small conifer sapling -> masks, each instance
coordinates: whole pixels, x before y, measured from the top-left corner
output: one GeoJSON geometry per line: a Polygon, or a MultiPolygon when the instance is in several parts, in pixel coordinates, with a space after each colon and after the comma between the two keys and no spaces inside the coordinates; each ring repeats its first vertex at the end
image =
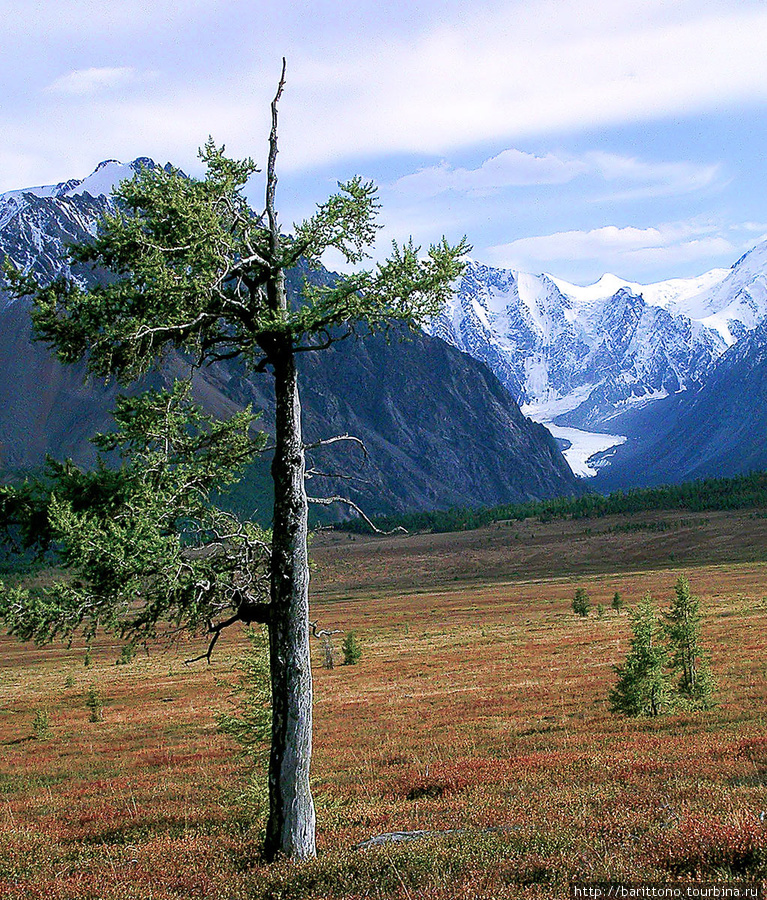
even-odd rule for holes
{"type": "Polygon", "coordinates": [[[582,617],[586,617],[589,615],[590,605],[590,599],[586,589],[582,587],[577,587],[572,603],[572,608],[575,613],[582,617]]]}

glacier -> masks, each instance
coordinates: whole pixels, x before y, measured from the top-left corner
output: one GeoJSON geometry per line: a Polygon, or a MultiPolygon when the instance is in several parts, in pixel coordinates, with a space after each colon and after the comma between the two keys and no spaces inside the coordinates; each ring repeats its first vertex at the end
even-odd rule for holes
{"type": "Polygon", "coordinates": [[[644,285],[607,273],[592,285],[578,286],[552,275],[492,267],[471,259],[455,285],[454,295],[425,329],[487,364],[520,404],[526,415],[549,428],[559,439],[570,443],[564,454],[576,472],[589,478],[598,470],[591,458],[599,453],[599,465],[609,464],[609,450],[626,441],[621,422],[628,413],[662,398],[699,387],[723,352],[767,318],[767,242],[750,250],[729,269],[717,268],[692,278],[680,278],[644,285]]]}

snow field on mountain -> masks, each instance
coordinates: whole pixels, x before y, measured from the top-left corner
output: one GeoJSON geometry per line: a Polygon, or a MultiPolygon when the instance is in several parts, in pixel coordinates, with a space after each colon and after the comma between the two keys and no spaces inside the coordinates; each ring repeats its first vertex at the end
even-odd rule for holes
{"type": "Polygon", "coordinates": [[[533,275],[515,270],[489,267],[471,259],[446,309],[427,329],[487,364],[519,401],[525,414],[549,428],[555,436],[572,442],[564,456],[579,476],[596,474],[589,457],[625,441],[620,418],[633,409],[681,391],[697,390],[725,350],[767,318],[767,246],[764,242],[743,256],[731,269],[714,269],[694,278],[672,279],[644,286],[607,273],[595,283],[581,287],[547,274],[533,275]]]}

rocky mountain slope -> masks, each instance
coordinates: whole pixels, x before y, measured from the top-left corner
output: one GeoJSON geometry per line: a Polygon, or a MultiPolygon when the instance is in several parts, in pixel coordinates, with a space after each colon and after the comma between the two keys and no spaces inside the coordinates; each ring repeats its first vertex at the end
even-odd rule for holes
{"type": "Polygon", "coordinates": [[[548,275],[533,275],[471,263],[460,281],[455,297],[429,327],[430,332],[488,363],[511,393],[531,411],[555,409],[567,424],[600,428],[634,406],[684,390],[702,380],[723,351],[767,315],[767,244],[744,256],[731,270],[716,269],[696,279],[682,279],[651,285],[637,285],[607,275],[594,285],[579,287],[548,275]]]}
{"type": "Polygon", "coordinates": [[[767,320],[752,329],[722,355],[700,388],[684,392],[638,412],[630,425],[632,432],[650,435],[647,440],[628,442],[614,451],[610,466],[600,470],[594,484],[600,491],[637,485],[650,485],[715,476],[727,476],[767,469],[767,320]]]}
{"type": "MultiPolygon", "coordinates": [[[[656,402],[672,396],[692,396],[709,377],[718,361],[732,347],[767,317],[767,246],[764,242],[742,257],[731,269],[715,269],[697,278],[672,280],[652,285],[638,285],[607,274],[594,285],[579,287],[548,275],[535,276],[471,263],[461,280],[454,298],[431,324],[428,331],[488,364],[530,417],[547,424],[556,436],[581,445],[566,452],[571,463],[587,461],[589,453],[600,453],[580,470],[588,475],[620,458],[626,458],[655,441],[660,420],[656,402]],[[643,417],[640,410],[651,405],[653,412],[643,417]]],[[[672,481],[684,476],[672,468],[666,474],[672,481]]],[[[692,439],[683,434],[677,436],[681,443],[692,439]]]]}
{"type": "MultiPolygon", "coordinates": [[[[388,344],[380,338],[338,344],[328,351],[302,355],[305,430],[310,440],[343,432],[354,432],[366,442],[371,458],[360,468],[353,450],[337,445],[317,456],[316,469],[328,473],[351,473],[356,480],[316,475],[315,494],[347,494],[374,512],[459,505],[489,504],[577,492],[580,488],[549,433],[523,416],[511,397],[486,367],[433,337],[421,335],[388,344]]],[[[88,436],[109,428],[109,413],[117,388],[93,381],[84,385],[82,369],[60,366],[41,343],[32,343],[28,308],[23,301],[6,301],[0,313],[0,461],[6,470],[39,466],[46,452],[88,463],[94,459],[88,436]]],[[[126,167],[110,160],[86,180],[0,195],[0,254],[48,279],[64,269],[66,243],[86,239],[109,204],[107,195],[114,183],[151,161],[141,159],[126,167]]],[[[272,421],[269,376],[252,376],[232,362],[196,372],[195,393],[214,414],[225,415],[248,402],[264,410],[264,424],[268,431],[272,421]]],[[[189,371],[181,356],[173,356],[155,379],[166,380],[189,371]]]]}

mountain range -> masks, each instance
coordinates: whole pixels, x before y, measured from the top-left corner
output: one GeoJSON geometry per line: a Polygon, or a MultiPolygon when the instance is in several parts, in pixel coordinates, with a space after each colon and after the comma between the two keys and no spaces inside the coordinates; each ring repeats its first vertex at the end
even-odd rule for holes
{"type": "MultiPolygon", "coordinates": [[[[767,318],[767,242],[746,253],[729,269],[714,269],[701,276],[642,286],[607,274],[594,284],[582,288],[550,275],[534,275],[470,262],[451,301],[429,327],[430,332],[488,364],[530,417],[546,424],[566,447],[565,456],[579,475],[599,476],[593,484],[619,486],[746,470],[760,455],[761,435],[748,428],[746,410],[758,407],[759,394],[742,393],[745,386],[724,375],[732,365],[740,371],[750,360],[752,342],[741,343],[767,318]],[[726,440],[723,427],[712,429],[710,439],[717,446],[703,447],[704,416],[721,423],[733,415],[733,398],[727,398],[721,386],[716,394],[720,407],[715,407],[713,384],[725,385],[740,393],[734,406],[745,414],[743,420],[731,421],[726,440]],[[665,449],[661,436],[678,448],[674,453],[665,449]]],[[[761,370],[757,362],[747,384],[753,385],[761,370]]]]}
{"type": "MultiPolygon", "coordinates": [[[[433,336],[404,334],[388,343],[380,337],[339,343],[324,352],[301,354],[305,433],[309,442],[349,431],[364,440],[370,454],[367,462],[343,443],[325,448],[315,464],[318,471],[310,487],[319,495],[345,494],[374,513],[402,510],[502,503],[576,493],[582,490],[549,432],[523,415],[514,400],[485,365],[433,336]]],[[[83,366],[60,366],[43,344],[33,342],[28,304],[5,296],[0,311],[0,465],[7,472],[40,467],[47,453],[86,465],[95,461],[90,435],[108,429],[117,386],[85,378],[83,366]]],[[[95,235],[99,218],[113,206],[109,194],[117,182],[154,162],[142,157],[127,165],[105,160],[89,178],[0,194],[0,255],[45,280],[70,271],[65,247],[95,235]]],[[[210,412],[224,417],[248,403],[263,411],[263,428],[274,426],[270,376],[250,374],[235,360],[194,371],[194,395],[210,412]]],[[[187,359],[173,353],[148,380],[156,385],[192,371],[187,359]]],[[[293,271],[288,280],[296,290],[303,278],[332,278],[331,272],[293,271]]],[[[86,283],[94,276],[89,270],[74,268],[75,277],[86,283]]],[[[251,477],[265,481],[265,465],[251,477]]],[[[243,492],[249,502],[258,489],[243,492]]]]}
{"type": "Polygon", "coordinates": [[[767,469],[767,319],[743,336],[718,359],[702,384],[695,389],[675,395],[657,404],[638,410],[624,422],[629,433],[643,435],[644,439],[625,442],[612,453],[609,466],[601,468],[595,482],[600,490],[609,490],[629,485],[648,486],[714,476],[729,476],[767,469]]]}
{"type": "MultiPolygon", "coordinates": [[[[388,345],[379,338],[341,345],[302,360],[306,430],[313,440],[329,433],[356,432],[370,445],[371,459],[355,480],[325,478],[323,493],[349,493],[374,512],[455,505],[476,505],[553,496],[582,490],[564,461],[599,490],[742,472],[767,466],[765,443],[767,276],[767,242],[743,255],[730,269],[714,269],[698,277],[642,285],[607,274],[593,285],[577,286],[547,273],[535,275],[469,261],[450,302],[422,333],[388,345]]],[[[28,310],[23,301],[5,301],[0,314],[0,462],[7,470],[39,466],[46,452],[92,463],[91,433],[108,428],[116,387],[84,382],[82,370],[61,368],[40,344],[32,344],[28,310]]],[[[85,179],[0,194],[0,254],[47,280],[69,270],[65,247],[95,234],[98,219],[111,208],[110,193],[116,183],[155,162],[142,157],[127,165],[108,159],[85,179]]],[[[267,430],[272,416],[268,376],[252,376],[231,363],[195,372],[196,395],[213,411],[223,415],[249,402],[263,410],[267,430]]],[[[329,448],[323,470],[346,471],[351,462],[339,448],[329,448]]],[[[166,379],[189,369],[183,359],[175,356],[155,378],[166,379]]],[[[295,290],[303,278],[331,278],[331,272],[292,272],[295,290]]],[[[75,277],[87,281],[92,273],[74,268],[75,277]]]]}

